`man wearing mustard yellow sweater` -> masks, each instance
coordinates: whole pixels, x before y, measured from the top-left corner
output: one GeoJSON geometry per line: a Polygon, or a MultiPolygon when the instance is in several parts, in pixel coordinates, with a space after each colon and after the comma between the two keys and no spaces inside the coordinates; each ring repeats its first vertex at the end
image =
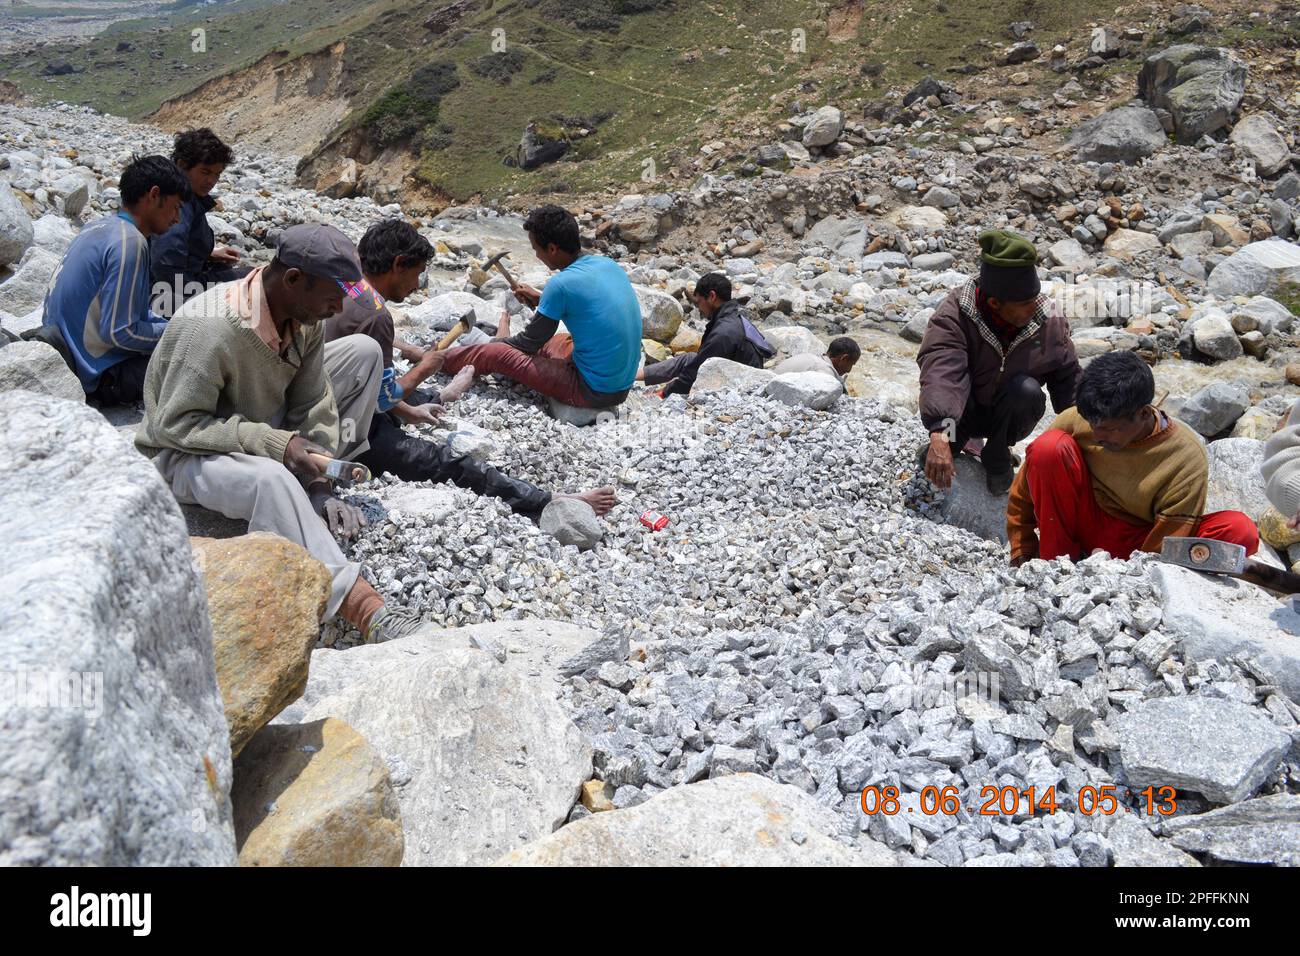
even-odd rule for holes
{"type": "Polygon", "coordinates": [[[1009,494],[1007,528],[1013,566],[1033,558],[1084,557],[1099,549],[1119,558],[1128,558],[1136,551],[1159,552],[1166,536],[1202,536],[1242,544],[1250,555],[1258,549],[1258,531],[1248,515],[1233,510],[1204,514],[1208,484],[1208,457],[1193,431],[1152,406],[1155,382],[1148,366],[1133,352],[1114,352],[1098,356],[1084,372],[1076,396],[1076,406],[1059,415],[1048,430],[1031,444],[1009,494]]]}

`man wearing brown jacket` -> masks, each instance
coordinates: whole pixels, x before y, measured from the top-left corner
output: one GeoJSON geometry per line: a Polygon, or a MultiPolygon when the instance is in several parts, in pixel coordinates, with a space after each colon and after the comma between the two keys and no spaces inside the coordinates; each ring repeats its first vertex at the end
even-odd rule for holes
{"type": "Polygon", "coordinates": [[[1009,231],[987,230],[980,235],[981,273],[950,293],[929,321],[917,359],[920,370],[920,415],[930,435],[921,452],[926,477],[940,489],[949,489],[955,474],[953,459],[971,438],[985,438],[981,459],[990,493],[1005,495],[1015,477],[1010,447],[1029,435],[1046,410],[1042,387],[1046,385],[1057,414],[1072,406],[1081,372],[1066,319],[1050,310],[1036,271],[1037,252],[1029,241],[1009,231]]]}

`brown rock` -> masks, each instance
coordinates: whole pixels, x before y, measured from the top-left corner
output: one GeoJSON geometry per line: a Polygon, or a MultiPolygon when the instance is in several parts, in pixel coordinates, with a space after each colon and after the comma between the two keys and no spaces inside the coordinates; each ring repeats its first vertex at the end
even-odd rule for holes
{"type": "Polygon", "coordinates": [[[279,712],[301,696],[307,680],[309,653],[319,637],[320,621],[330,594],[331,576],[323,565],[300,546],[272,534],[258,533],[225,539],[191,538],[191,544],[202,573],[213,627],[213,645],[217,676],[231,732],[232,755],[238,755],[247,741],[279,712]]]}
{"type": "Polygon", "coordinates": [[[1127,217],[1131,223],[1140,221],[1145,218],[1145,210],[1141,203],[1135,202],[1128,208],[1127,217]]]}
{"type": "Polygon", "coordinates": [[[1227,246],[1234,246],[1238,247],[1249,242],[1249,234],[1243,229],[1235,218],[1226,214],[1208,214],[1203,217],[1202,228],[1212,233],[1214,246],[1219,248],[1227,246]]]}
{"type": "Polygon", "coordinates": [[[1149,317],[1144,316],[1133,319],[1126,327],[1126,331],[1135,335],[1150,335],[1155,333],[1154,325],[1149,317]]]}
{"type": "Polygon", "coordinates": [[[698,352],[702,339],[701,334],[687,326],[682,324],[668,346],[670,351],[674,354],[679,354],[685,352],[698,352]]]}
{"type": "Polygon", "coordinates": [[[1293,362],[1287,364],[1284,372],[1287,382],[1294,385],[1300,385],[1300,363],[1293,362]]]}
{"type": "Polygon", "coordinates": [[[405,849],[400,812],[384,761],[357,731],[339,719],[327,718],[310,723],[267,726],[257,733],[235,763],[231,798],[240,866],[399,866],[405,849]]]}
{"type": "Polygon", "coordinates": [[[1068,222],[1078,217],[1079,211],[1075,205],[1067,204],[1058,208],[1055,214],[1059,222],[1068,222]]]}
{"type": "Polygon", "coordinates": [[[581,804],[593,813],[612,811],[616,809],[612,801],[613,789],[607,782],[594,779],[586,782],[582,785],[581,796],[581,804]]]}
{"type": "Polygon", "coordinates": [[[1261,516],[1257,522],[1260,536],[1266,543],[1280,550],[1284,551],[1293,545],[1300,544],[1300,530],[1293,529],[1288,526],[1289,516],[1283,516],[1276,508],[1270,506],[1261,516]]]}

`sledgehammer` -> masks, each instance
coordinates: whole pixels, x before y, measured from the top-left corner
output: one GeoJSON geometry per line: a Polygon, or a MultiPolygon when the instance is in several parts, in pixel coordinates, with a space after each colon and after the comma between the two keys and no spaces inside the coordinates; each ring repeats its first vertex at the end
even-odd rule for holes
{"type": "Polygon", "coordinates": [[[322,475],[333,483],[346,485],[368,481],[373,477],[367,467],[359,463],[338,459],[330,458],[320,454],[310,453],[311,458],[322,470],[322,475]]]}
{"type": "Polygon", "coordinates": [[[1208,538],[1190,537],[1166,537],[1162,543],[1161,559],[1171,564],[1204,572],[1234,577],[1281,594],[1300,594],[1300,575],[1248,559],[1244,546],[1208,538]]]}
{"type": "Polygon", "coordinates": [[[439,342],[436,347],[436,351],[442,351],[450,347],[456,340],[476,327],[476,311],[472,306],[439,342]]]}

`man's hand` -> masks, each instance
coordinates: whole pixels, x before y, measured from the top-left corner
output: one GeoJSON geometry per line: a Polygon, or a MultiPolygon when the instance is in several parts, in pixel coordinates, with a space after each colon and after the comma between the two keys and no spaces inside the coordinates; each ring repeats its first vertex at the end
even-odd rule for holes
{"type": "Polygon", "coordinates": [[[525,283],[518,283],[512,291],[519,302],[531,308],[536,309],[540,302],[541,292],[535,288],[525,283]]]}
{"type": "Polygon", "coordinates": [[[215,247],[209,258],[221,264],[231,265],[238,262],[240,258],[240,254],[238,250],[228,246],[215,247]]]}
{"type": "Polygon", "coordinates": [[[358,508],[342,501],[332,494],[327,483],[313,484],[308,491],[314,509],[326,522],[332,534],[349,539],[355,538],[367,523],[363,512],[358,508]]]}
{"type": "Polygon", "coordinates": [[[435,374],[441,370],[445,361],[445,353],[431,348],[421,355],[415,366],[423,380],[435,374]]]}
{"type": "Polygon", "coordinates": [[[320,455],[331,459],[334,455],[330,450],[295,434],[286,447],[283,463],[292,473],[309,478],[316,478],[323,475],[323,467],[314,460],[311,455],[320,455]]]}
{"type": "Polygon", "coordinates": [[[951,449],[944,433],[935,432],[930,434],[930,445],[925,464],[926,477],[933,485],[941,490],[949,490],[956,474],[951,449]]]}
{"type": "Polygon", "coordinates": [[[444,410],[444,406],[432,403],[416,406],[406,406],[403,410],[402,416],[407,423],[418,425],[435,425],[439,423],[439,419],[444,410]]]}
{"type": "Polygon", "coordinates": [[[1299,512],[1289,520],[1287,524],[1287,527],[1293,530],[1300,528],[1300,512],[1299,512]]]}
{"type": "Polygon", "coordinates": [[[418,364],[425,354],[427,350],[403,341],[398,344],[398,351],[401,358],[409,363],[413,365],[418,364]]]}

